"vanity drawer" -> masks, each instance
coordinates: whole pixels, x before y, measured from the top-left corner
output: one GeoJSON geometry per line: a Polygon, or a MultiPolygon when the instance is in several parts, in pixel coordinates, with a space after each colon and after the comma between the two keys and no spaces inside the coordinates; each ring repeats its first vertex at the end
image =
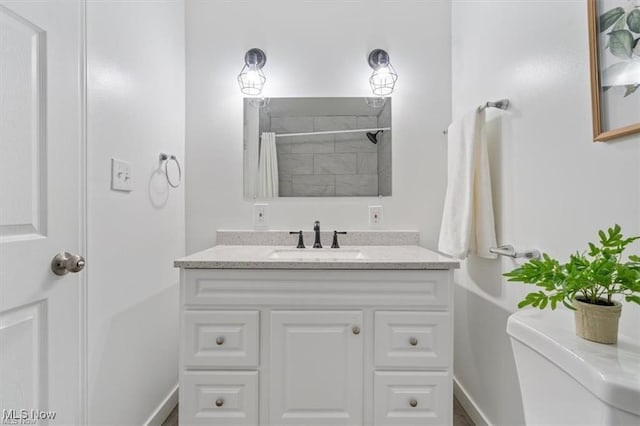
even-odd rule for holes
{"type": "Polygon", "coordinates": [[[259,414],[258,391],[258,372],[200,371],[195,372],[185,371],[181,382],[180,397],[180,425],[258,425],[259,414]]]}
{"type": "Polygon", "coordinates": [[[375,315],[375,362],[376,368],[393,368],[397,367],[416,368],[446,368],[450,362],[451,341],[450,332],[450,317],[448,312],[415,312],[393,311],[377,311],[375,315]]]}
{"type": "Polygon", "coordinates": [[[434,425],[441,425],[450,424],[451,404],[451,380],[447,372],[374,372],[374,425],[379,426],[434,425]]]}
{"type": "Polygon", "coordinates": [[[183,360],[185,368],[202,368],[257,367],[259,358],[259,311],[186,311],[184,315],[185,343],[183,347],[183,360]]]}

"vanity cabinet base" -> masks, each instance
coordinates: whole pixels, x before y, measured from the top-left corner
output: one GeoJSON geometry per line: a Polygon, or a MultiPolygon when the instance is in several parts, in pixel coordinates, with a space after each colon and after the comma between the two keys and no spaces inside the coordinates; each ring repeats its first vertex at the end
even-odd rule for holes
{"type": "Polygon", "coordinates": [[[451,300],[452,270],[388,270],[378,271],[181,269],[180,426],[207,425],[450,425],[452,420],[452,321],[451,300]]]}

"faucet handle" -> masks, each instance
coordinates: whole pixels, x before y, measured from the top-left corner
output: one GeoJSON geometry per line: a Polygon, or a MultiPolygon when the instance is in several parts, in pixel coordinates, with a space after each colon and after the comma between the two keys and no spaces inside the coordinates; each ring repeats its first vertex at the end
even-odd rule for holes
{"type": "Polygon", "coordinates": [[[288,233],[293,234],[297,234],[299,235],[298,239],[298,243],[296,248],[305,248],[304,242],[303,239],[303,231],[301,230],[299,231],[291,231],[288,233]]]}
{"type": "Polygon", "coordinates": [[[333,240],[331,248],[340,248],[338,241],[338,234],[345,235],[348,233],[344,231],[339,232],[339,231],[334,230],[333,240]]]}

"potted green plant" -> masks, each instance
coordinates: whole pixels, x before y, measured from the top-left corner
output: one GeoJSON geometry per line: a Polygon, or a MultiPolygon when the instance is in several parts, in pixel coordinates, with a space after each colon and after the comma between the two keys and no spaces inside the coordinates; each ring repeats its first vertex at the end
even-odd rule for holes
{"type": "Polygon", "coordinates": [[[567,263],[562,263],[546,254],[540,259],[534,259],[503,275],[511,282],[520,282],[537,286],[540,290],[527,294],[517,307],[533,306],[542,309],[549,307],[555,310],[560,302],[570,309],[574,310],[577,335],[585,339],[601,343],[612,344],[617,343],[618,325],[622,305],[613,297],[617,295],[632,303],[640,304],[640,255],[630,255],[625,261],[623,254],[625,248],[640,237],[624,237],[620,226],[616,224],[613,228],[599,231],[599,244],[589,243],[589,250],[582,253],[578,252],[571,255],[567,263]]]}

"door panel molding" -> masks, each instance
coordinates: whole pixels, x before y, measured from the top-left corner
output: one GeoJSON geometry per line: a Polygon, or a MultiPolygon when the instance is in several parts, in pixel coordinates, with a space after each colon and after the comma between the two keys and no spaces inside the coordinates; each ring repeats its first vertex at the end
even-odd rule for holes
{"type": "Polygon", "coordinates": [[[28,240],[47,235],[47,160],[46,156],[47,114],[47,56],[46,31],[5,6],[0,5],[0,38],[7,42],[0,44],[0,58],[5,67],[3,71],[4,78],[0,82],[0,88],[6,100],[0,103],[0,113],[3,117],[0,131],[4,135],[10,135],[4,139],[1,158],[5,158],[0,167],[0,198],[13,200],[12,204],[5,203],[0,214],[0,243],[16,240],[28,240]]]}
{"type": "Polygon", "coordinates": [[[47,303],[45,299],[37,302],[14,308],[0,313],[0,358],[4,360],[0,364],[0,408],[19,410],[26,407],[47,407],[48,400],[47,363],[47,303]],[[25,374],[31,380],[24,380],[25,374]],[[14,367],[8,369],[10,363],[14,367]]]}

